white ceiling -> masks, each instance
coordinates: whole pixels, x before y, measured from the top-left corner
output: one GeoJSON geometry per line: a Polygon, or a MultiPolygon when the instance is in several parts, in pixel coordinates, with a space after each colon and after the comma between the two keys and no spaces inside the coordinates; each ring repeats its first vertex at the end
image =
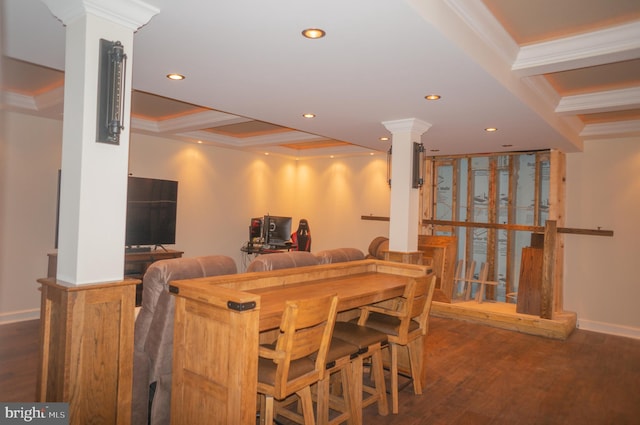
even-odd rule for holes
{"type": "MultiPolygon", "coordinates": [[[[295,157],[385,152],[390,144],[379,139],[390,134],[381,122],[415,117],[433,125],[421,138],[430,154],[438,155],[549,149],[578,152],[587,138],[616,138],[640,135],[640,2],[633,0],[581,0],[402,0],[270,0],[147,0],[161,11],[134,35],[132,130],[244,150],[267,151],[295,157]],[[311,27],[323,28],[328,34],[321,40],[303,39],[301,30],[311,27]],[[164,77],[172,71],[188,77],[178,83],[164,77]],[[426,101],[423,96],[434,93],[443,96],[440,101],[426,101]],[[317,115],[313,120],[301,117],[307,111],[317,115]],[[486,133],[485,127],[498,127],[498,132],[486,133]]],[[[4,55],[3,88],[5,107],[57,118],[61,118],[64,68],[64,27],[40,0],[3,0],[4,55]]]]}

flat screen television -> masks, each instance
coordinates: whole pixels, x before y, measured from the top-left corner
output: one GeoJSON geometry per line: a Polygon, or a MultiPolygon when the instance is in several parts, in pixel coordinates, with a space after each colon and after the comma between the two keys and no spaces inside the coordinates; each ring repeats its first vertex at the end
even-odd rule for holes
{"type": "Polygon", "coordinates": [[[292,217],[270,216],[268,215],[264,217],[263,226],[265,244],[275,247],[285,247],[290,240],[292,223],[292,217]]]}
{"type": "Polygon", "coordinates": [[[160,246],[164,244],[175,244],[178,181],[133,177],[129,176],[128,183],[125,243],[128,249],[138,246],[160,246]]]}

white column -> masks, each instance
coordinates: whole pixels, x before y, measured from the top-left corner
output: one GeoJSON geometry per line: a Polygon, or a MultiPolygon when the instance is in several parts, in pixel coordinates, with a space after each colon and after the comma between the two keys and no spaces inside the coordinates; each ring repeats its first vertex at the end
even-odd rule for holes
{"type": "Polygon", "coordinates": [[[415,252],[417,248],[419,217],[419,189],[412,188],[413,150],[413,142],[420,143],[421,135],[430,128],[432,124],[413,118],[400,120],[381,122],[392,134],[391,180],[389,244],[389,250],[399,252],[415,252]]]}
{"type": "Polygon", "coordinates": [[[125,226],[130,114],[131,83],[134,31],[158,13],[158,9],[136,0],[42,0],[66,27],[65,83],[60,208],[57,277],[58,281],[73,285],[122,280],[124,265],[125,226]],[[120,135],[119,145],[96,143],[96,135],[100,39],[121,42],[127,55],[124,100],[124,128],[120,135]]]}

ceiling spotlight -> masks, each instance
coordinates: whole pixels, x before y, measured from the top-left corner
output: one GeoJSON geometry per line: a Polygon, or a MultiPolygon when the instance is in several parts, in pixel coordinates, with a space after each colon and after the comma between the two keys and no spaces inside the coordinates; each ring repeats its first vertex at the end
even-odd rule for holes
{"type": "Polygon", "coordinates": [[[175,73],[171,73],[166,75],[167,78],[173,80],[181,80],[185,79],[185,76],[180,74],[175,73]]]}
{"type": "Polygon", "coordinates": [[[316,117],[316,115],[312,113],[307,113],[303,114],[303,117],[306,118],[312,118],[316,117]]]}
{"type": "Polygon", "coordinates": [[[309,28],[302,31],[302,35],[307,38],[312,39],[316,39],[323,38],[326,34],[324,30],[316,28],[309,28]]]}
{"type": "Polygon", "coordinates": [[[430,100],[438,100],[442,97],[439,95],[435,94],[432,94],[425,96],[425,99],[430,100]]]}
{"type": "Polygon", "coordinates": [[[496,132],[498,129],[494,127],[489,127],[484,129],[487,132],[496,132]]]}
{"type": "Polygon", "coordinates": [[[381,137],[378,139],[381,141],[388,141],[389,139],[389,137],[385,136],[381,137]]]}

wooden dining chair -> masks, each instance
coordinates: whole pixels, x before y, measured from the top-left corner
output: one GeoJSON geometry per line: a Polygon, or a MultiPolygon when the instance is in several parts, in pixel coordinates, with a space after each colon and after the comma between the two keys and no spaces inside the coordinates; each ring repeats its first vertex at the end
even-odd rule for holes
{"type": "MultiPolygon", "coordinates": [[[[358,347],[345,341],[332,337],[325,361],[325,374],[312,388],[312,397],[316,404],[317,421],[318,425],[337,425],[346,422],[353,424],[354,415],[351,391],[351,380],[350,365],[351,359],[358,356],[358,347]],[[336,388],[337,384],[341,388],[336,388]]],[[[300,409],[292,410],[291,406],[298,401],[295,395],[280,401],[275,401],[275,411],[280,415],[297,424],[305,425],[304,417],[300,413],[300,409]]],[[[310,356],[314,361],[317,352],[310,356]]]]}
{"type": "Polygon", "coordinates": [[[324,378],[327,354],[335,321],[338,299],[336,295],[286,301],[278,336],[275,343],[270,345],[260,345],[259,350],[257,391],[260,396],[260,424],[273,425],[275,413],[274,408],[274,400],[282,400],[294,394],[299,397],[304,424],[315,425],[311,385],[324,378]]]}
{"type": "Polygon", "coordinates": [[[422,393],[423,344],[424,338],[428,332],[428,317],[430,312],[436,281],[435,274],[421,279],[412,280],[405,288],[403,295],[384,305],[373,305],[361,307],[361,314],[357,324],[374,329],[387,334],[390,349],[391,365],[391,380],[392,410],[393,414],[398,414],[398,346],[406,346],[408,350],[411,376],[415,395],[422,393]]]}

